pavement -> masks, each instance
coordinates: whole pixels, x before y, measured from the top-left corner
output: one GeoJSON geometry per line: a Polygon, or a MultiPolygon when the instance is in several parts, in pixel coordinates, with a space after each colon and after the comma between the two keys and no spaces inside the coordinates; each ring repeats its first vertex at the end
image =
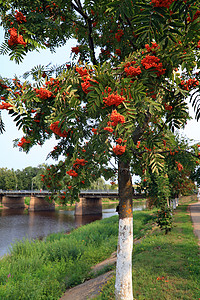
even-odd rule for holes
{"type": "Polygon", "coordinates": [[[200,201],[197,201],[199,202],[190,205],[190,213],[193,224],[194,232],[196,236],[197,236],[199,241],[198,244],[200,247],[200,201]]]}

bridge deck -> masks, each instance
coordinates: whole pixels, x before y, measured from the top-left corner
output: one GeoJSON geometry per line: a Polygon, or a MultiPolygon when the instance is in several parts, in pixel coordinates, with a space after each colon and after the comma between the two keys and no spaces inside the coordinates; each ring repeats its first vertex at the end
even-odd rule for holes
{"type": "MultiPolygon", "coordinates": [[[[50,195],[52,192],[45,190],[8,190],[0,190],[0,195],[2,196],[7,195],[7,196],[11,195],[24,196],[38,195],[43,196],[50,195]]],[[[81,190],[80,192],[80,196],[110,196],[118,196],[118,191],[108,190],[81,190]]]]}
{"type": "MultiPolygon", "coordinates": [[[[0,196],[6,196],[17,197],[21,196],[22,197],[29,196],[34,195],[32,196],[44,197],[50,195],[52,192],[45,190],[8,190],[10,191],[4,190],[0,190],[0,196]]],[[[80,197],[93,198],[97,197],[98,198],[118,198],[118,190],[81,190],[79,195],[80,197]]],[[[144,194],[135,194],[133,198],[135,198],[136,199],[145,197],[144,194]]]]}

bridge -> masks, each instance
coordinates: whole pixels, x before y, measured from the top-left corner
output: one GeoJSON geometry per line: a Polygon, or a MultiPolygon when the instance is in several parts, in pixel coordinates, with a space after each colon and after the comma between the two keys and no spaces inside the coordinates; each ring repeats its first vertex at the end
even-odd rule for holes
{"type": "MultiPolygon", "coordinates": [[[[3,205],[3,209],[24,209],[25,205],[24,198],[26,197],[30,197],[30,203],[28,209],[30,211],[42,211],[49,210],[47,211],[55,210],[55,202],[51,203],[46,200],[46,196],[47,197],[51,195],[51,191],[39,190],[0,190],[0,201],[3,205]]],[[[102,198],[108,198],[112,199],[118,197],[118,190],[81,190],[79,196],[80,201],[75,204],[75,215],[83,215],[102,214],[102,198]]]]}
{"type": "MultiPolygon", "coordinates": [[[[51,195],[51,191],[39,190],[12,190],[10,191],[0,190],[0,201],[3,205],[3,209],[25,209],[24,197],[30,197],[30,203],[28,209],[30,211],[36,211],[55,210],[55,202],[51,203],[46,200],[46,197],[51,195]]],[[[118,198],[118,190],[81,190],[79,196],[79,201],[75,205],[75,215],[89,215],[102,214],[102,198],[107,198],[112,199],[118,198]]],[[[133,197],[136,198],[141,198],[143,195],[138,194],[133,197]]]]}
{"type": "MultiPolygon", "coordinates": [[[[0,197],[5,196],[18,196],[29,197],[33,195],[36,196],[48,196],[52,194],[52,192],[45,190],[1,190],[0,188],[0,197]]],[[[89,197],[100,196],[103,198],[114,198],[118,197],[118,190],[81,190],[80,192],[80,196],[83,197],[89,197]]]]}

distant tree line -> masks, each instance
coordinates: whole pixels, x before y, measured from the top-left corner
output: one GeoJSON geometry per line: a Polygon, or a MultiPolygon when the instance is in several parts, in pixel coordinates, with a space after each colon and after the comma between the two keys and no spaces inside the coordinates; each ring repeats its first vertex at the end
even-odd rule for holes
{"type": "Polygon", "coordinates": [[[89,189],[96,190],[104,190],[117,189],[118,187],[118,185],[114,182],[111,181],[110,184],[105,182],[105,180],[101,177],[96,180],[97,181],[92,182],[89,188],[89,189]]]}
{"type": "MultiPolygon", "coordinates": [[[[17,169],[17,170],[5,168],[0,168],[0,189],[5,190],[39,190],[41,189],[45,190],[49,188],[44,184],[46,183],[41,180],[41,176],[45,171],[47,167],[48,169],[48,165],[44,164],[43,164],[36,167],[32,167],[30,166],[25,168],[21,170],[17,169]]],[[[99,178],[96,182],[93,182],[89,188],[92,189],[103,190],[107,190],[117,188],[117,185],[112,183],[111,185],[106,183],[103,178],[99,178]]]]}
{"type": "Polygon", "coordinates": [[[45,184],[41,181],[41,173],[42,175],[47,166],[44,164],[45,165],[40,165],[37,167],[32,167],[30,166],[25,168],[21,170],[17,169],[17,170],[5,168],[0,168],[0,189],[7,190],[23,190],[46,189],[46,188],[45,184]]]}

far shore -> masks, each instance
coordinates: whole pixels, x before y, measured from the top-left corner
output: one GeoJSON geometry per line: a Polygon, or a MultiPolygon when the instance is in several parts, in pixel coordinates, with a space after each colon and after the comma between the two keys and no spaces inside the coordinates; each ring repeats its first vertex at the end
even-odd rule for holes
{"type": "MultiPolygon", "coordinates": [[[[56,210],[57,208],[65,210],[66,209],[71,209],[69,208],[74,209],[75,207],[75,202],[74,204],[66,203],[65,205],[61,205],[58,203],[56,203],[55,206],[56,210]]],[[[112,199],[105,198],[102,200],[102,204],[104,205],[108,205],[117,204],[120,202],[116,199],[112,200],[112,199]]],[[[136,203],[146,203],[147,198],[143,198],[141,199],[135,199],[133,200],[133,204],[136,203]]],[[[29,206],[26,203],[24,209],[28,209],[29,206]]],[[[4,209],[2,204],[0,204],[0,210],[4,209]]]]}

